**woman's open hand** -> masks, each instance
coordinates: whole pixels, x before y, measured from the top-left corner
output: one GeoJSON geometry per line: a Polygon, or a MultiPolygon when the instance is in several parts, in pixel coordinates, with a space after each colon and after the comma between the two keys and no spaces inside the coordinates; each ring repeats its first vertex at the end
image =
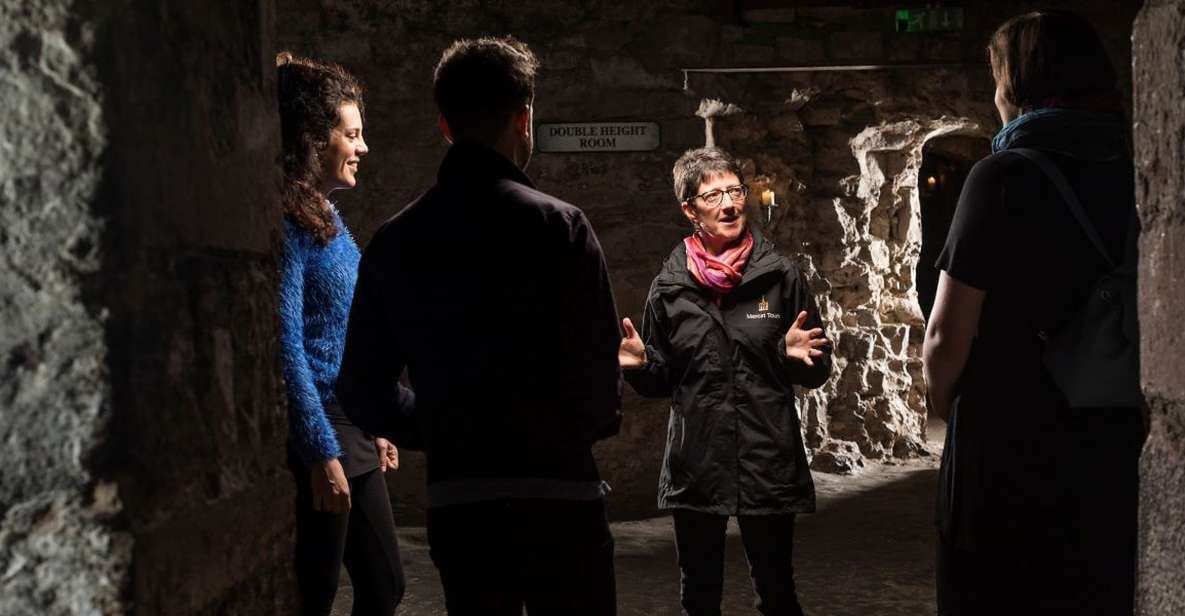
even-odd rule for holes
{"type": "Polygon", "coordinates": [[[807,311],[801,311],[785,336],[785,350],[786,356],[801,361],[808,366],[814,366],[812,358],[820,357],[825,353],[819,348],[829,345],[830,341],[825,337],[822,328],[816,328],[809,330],[803,330],[802,328],[808,316],[807,311]]]}
{"type": "Polygon", "coordinates": [[[621,341],[619,348],[619,364],[623,369],[630,368],[640,368],[645,365],[646,361],[645,346],[629,318],[624,318],[622,323],[625,334],[621,341]]]}

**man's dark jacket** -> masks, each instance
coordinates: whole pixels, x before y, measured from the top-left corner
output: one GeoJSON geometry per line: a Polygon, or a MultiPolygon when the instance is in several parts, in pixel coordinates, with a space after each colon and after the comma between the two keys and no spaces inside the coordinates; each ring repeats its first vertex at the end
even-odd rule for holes
{"type": "Polygon", "coordinates": [[[640,395],[672,399],[664,462],[659,481],[659,508],[682,508],[723,515],[749,515],[809,512],[815,509],[815,496],[797,416],[793,386],[818,387],[828,379],[831,367],[830,348],[810,366],[785,356],[784,337],[800,311],[808,311],[805,330],[821,327],[821,320],[801,272],[756,231],[754,246],[740,284],[717,305],[712,294],[694,280],[687,268],[687,255],[682,242],[671,254],[650,288],[641,335],[646,345],[647,363],[643,368],[627,370],[624,377],[640,395]]]}
{"type": "Polygon", "coordinates": [[[615,434],[620,423],[621,375],[617,358],[620,335],[613,295],[600,246],[587,219],[579,209],[539,191],[515,165],[491,149],[464,143],[452,146],[441,165],[436,185],[381,227],[363,253],[336,393],[352,422],[370,433],[389,437],[401,447],[425,450],[427,456],[429,500],[431,506],[511,497],[585,498],[602,486],[590,448],[596,440],[615,434]],[[414,411],[395,385],[405,366],[415,395],[414,411]]]}

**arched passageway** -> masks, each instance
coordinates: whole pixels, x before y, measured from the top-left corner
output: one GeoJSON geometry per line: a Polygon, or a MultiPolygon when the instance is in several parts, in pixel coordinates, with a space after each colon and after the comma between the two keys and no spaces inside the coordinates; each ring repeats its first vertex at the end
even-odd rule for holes
{"type": "Polygon", "coordinates": [[[918,186],[921,226],[921,244],[915,277],[915,287],[923,317],[928,321],[934,302],[939,273],[934,264],[943,248],[965,180],[975,163],[990,153],[990,145],[985,138],[962,136],[945,136],[929,140],[923,147],[922,162],[918,177],[918,186]]]}

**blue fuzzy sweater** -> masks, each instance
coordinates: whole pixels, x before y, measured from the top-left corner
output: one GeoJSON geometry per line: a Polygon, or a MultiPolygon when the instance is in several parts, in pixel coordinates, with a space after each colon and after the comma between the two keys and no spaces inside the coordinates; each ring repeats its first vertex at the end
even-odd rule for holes
{"type": "Polygon", "coordinates": [[[341,456],[342,451],[325,411],[325,405],[336,402],[334,390],[340,366],[360,255],[354,240],[335,211],[334,216],[340,233],[326,245],[321,245],[312,234],[285,219],[283,248],[280,265],[280,293],[281,349],[282,369],[288,393],[290,441],[303,461],[310,464],[341,456]]]}

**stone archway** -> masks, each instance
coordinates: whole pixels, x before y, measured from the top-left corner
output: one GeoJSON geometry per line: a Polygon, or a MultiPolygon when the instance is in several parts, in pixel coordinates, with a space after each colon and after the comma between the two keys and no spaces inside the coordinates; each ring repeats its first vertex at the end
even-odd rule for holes
{"type": "Polygon", "coordinates": [[[917,183],[926,142],[956,135],[986,138],[990,117],[970,104],[961,115],[916,113],[881,122],[866,109],[848,114],[854,120],[846,123],[844,108],[832,105],[815,89],[794,90],[781,109],[752,111],[733,101],[704,100],[698,114],[706,120],[706,142],[719,144],[739,156],[753,189],[753,208],[762,189],[772,188],[783,202],[765,226],[765,232],[798,261],[810,280],[817,304],[837,348],[833,378],[820,389],[803,392],[800,405],[804,433],[816,470],[844,473],[857,472],[867,459],[906,458],[929,453],[926,447],[927,416],[921,358],[924,323],[918,304],[914,276],[921,249],[921,208],[917,183]]]}
{"type": "Polygon", "coordinates": [[[921,227],[921,250],[914,277],[915,288],[924,318],[928,321],[935,297],[939,274],[934,264],[943,249],[964,183],[975,163],[991,153],[990,143],[986,138],[955,135],[930,138],[924,145],[918,185],[921,227]]]}
{"type": "Polygon", "coordinates": [[[815,458],[816,468],[843,471],[858,468],[861,458],[909,457],[926,452],[925,434],[927,417],[920,348],[925,327],[917,299],[914,274],[921,250],[921,208],[918,185],[924,145],[931,140],[952,135],[982,136],[981,124],[967,117],[944,117],[929,119],[913,119],[867,127],[850,140],[850,150],[860,174],[843,178],[842,185],[855,187],[854,194],[836,197],[832,203],[844,240],[840,262],[835,270],[818,272],[831,283],[831,292],[818,298],[838,343],[836,378],[824,388],[805,394],[806,427],[825,434],[815,458]]]}

